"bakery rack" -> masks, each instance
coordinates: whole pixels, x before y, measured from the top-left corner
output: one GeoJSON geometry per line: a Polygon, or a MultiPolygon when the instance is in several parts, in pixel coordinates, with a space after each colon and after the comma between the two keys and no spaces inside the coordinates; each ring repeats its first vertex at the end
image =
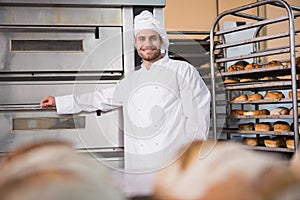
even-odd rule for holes
{"type": "Polygon", "coordinates": [[[259,150],[285,152],[294,152],[299,149],[298,107],[297,90],[300,86],[300,82],[297,79],[297,73],[300,73],[300,66],[296,67],[296,49],[300,44],[296,44],[295,40],[295,36],[300,30],[295,30],[294,20],[300,16],[300,8],[295,6],[289,5],[285,0],[265,0],[249,4],[226,11],[217,16],[212,25],[210,32],[210,51],[211,73],[212,114],[212,125],[214,138],[218,139],[220,132],[226,133],[228,140],[231,134],[248,135],[269,135],[274,136],[278,135],[293,136],[294,142],[294,149],[280,148],[271,148],[259,146],[255,147],[250,147],[259,150]],[[267,120],[272,119],[284,120],[288,119],[293,121],[293,131],[286,132],[270,131],[263,132],[253,131],[240,131],[235,128],[230,128],[229,118],[234,118],[237,120],[252,119],[256,121],[263,119],[267,120]],[[260,116],[229,116],[233,105],[249,106],[253,106],[257,109],[262,105],[268,105],[292,104],[293,111],[293,115],[273,116],[266,115],[260,116]],[[267,65],[266,60],[278,55],[287,55],[286,59],[280,60],[283,62],[290,61],[290,65],[284,65],[267,68],[263,68],[230,72],[226,72],[226,63],[234,61],[240,61],[246,59],[251,59],[260,65],[267,65]],[[288,90],[289,88],[292,92],[292,98],[274,99],[264,99],[253,101],[246,101],[237,102],[231,101],[233,92],[239,92],[250,91],[256,93],[271,90],[288,90]],[[278,16],[271,18],[262,17],[257,15],[248,14],[251,9],[259,9],[266,6],[275,7],[285,12],[284,16],[278,16]],[[252,38],[238,40],[234,42],[226,42],[224,35],[250,29],[257,28],[252,38]],[[228,16],[250,21],[250,23],[223,30],[219,30],[220,23],[228,16]],[[236,56],[227,57],[227,49],[247,44],[253,44],[253,51],[249,54],[243,54],[236,56]],[[286,45],[273,48],[261,48],[262,42],[272,41],[288,37],[289,43],[286,45]],[[267,27],[281,23],[287,23],[288,27],[284,32],[269,34],[263,31],[267,27]],[[222,105],[226,107],[224,113],[226,117],[224,127],[221,131],[218,127],[218,119],[220,115],[218,106],[222,105]],[[222,81],[226,78],[254,78],[258,81],[230,83],[226,84],[220,81],[220,76],[222,81]],[[258,79],[269,75],[276,76],[292,75],[290,80],[260,80],[258,79]],[[218,92],[222,86],[224,89],[224,99],[219,99],[218,92]],[[214,54],[221,51],[224,57],[218,57],[214,54]],[[213,41],[219,40],[218,45],[213,41]]]}

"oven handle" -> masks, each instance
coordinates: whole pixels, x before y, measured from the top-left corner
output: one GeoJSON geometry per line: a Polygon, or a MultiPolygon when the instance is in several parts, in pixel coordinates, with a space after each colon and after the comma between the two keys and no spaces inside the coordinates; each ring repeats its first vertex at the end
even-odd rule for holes
{"type": "Polygon", "coordinates": [[[0,105],[0,112],[15,111],[56,111],[56,107],[42,108],[41,108],[39,104],[19,104],[17,105],[0,105]]]}
{"type": "Polygon", "coordinates": [[[99,32],[99,27],[95,26],[51,26],[36,26],[16,25],[11,25],[13,26],[7,25],[0,25],[0,32],[49,32],[53,31],[58,32],[66,32],[85,33],[95,33],[99,32]]]}

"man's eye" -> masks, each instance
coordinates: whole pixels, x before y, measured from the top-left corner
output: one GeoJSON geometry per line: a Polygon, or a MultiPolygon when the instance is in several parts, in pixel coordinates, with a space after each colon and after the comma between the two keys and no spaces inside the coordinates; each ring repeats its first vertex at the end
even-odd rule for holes
{"type": "Polygon", "coordinates": [[[154,41],[158,39],[157,38],[156,36],[152,36],[154,37],[149,38],[154,41]]]}

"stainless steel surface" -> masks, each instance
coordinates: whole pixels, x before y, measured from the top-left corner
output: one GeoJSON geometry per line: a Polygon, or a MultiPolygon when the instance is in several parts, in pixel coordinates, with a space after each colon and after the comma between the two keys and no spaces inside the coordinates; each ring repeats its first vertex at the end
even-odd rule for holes
{"type": "MultiPolygon", "coordinates": [[[[276,103],[282,103],[291,102],[294,111],[292,116],[281,116],[274,119],[292,118],[294,123],[294,132],[286,133],[282,132],[283,135],[293,135],[295,143],[295,150],[285,149],[280,148],[271,150],[273,151],[292,152],[296,152],[299,147],[298,122],[298,115],[297,110],[298,106],[297,95],[297,87],[299,87],[299,83],[297,83],[296,76],[297,72],[295,62],[295,49],[298,45],[295,42],[295,33],[299,31],[294,30],[294,18],[299,16],[299,12],[294,15],[293,10],[300,10],[297,7],[291,6],[282,0],[266,0],[250,4],[226,11],[217,16],[211,28],[210,37],[211,73],[212,91],[213,111],[215,111],[216,103],[215,75],[217,75],[218,71],[217,64],[225,63],[231,61],[242,60],[246,58],[253,58],[270,56],[280,54],[285,54],[289,56],[289,60],[291,60],[291,65],[287,67],[289,69],[282,69],[276,73],[291,74],[292,79],[284,81],[264,81],[230,84],[225,84],[225,87],[228,92],[237,90],[246,91],[263,91],[271,89],[279,89],[281,90],[292,89],[293,99],[287,99],[284,101],[279,101],[276,103]],[[268,5],[274,6],[276,3],[276,6],[280,5],[286,13],[287,15],[260,21],[261,19],[248,25],[244,25],[222,31],[213,32],[221,19],[228,15],[236,15],[240,17],[249,18],[238,14],[239,12],[258,7],[268,5]],[[225,40],[222,41],[225,43],[217,47],[224,50],[224,58],[216,59],[214,53],[216,50],[213,40],[216,36],[222,37],[224,34],[238,32],[236,31],[244,30],[258,26],[260,31],[263,26],[279,23],[284,21],[288,22],[288,30],[283,34],[281,34],[258,37],[258,30],[254,36],[253,39],[241,41],[235,43],[227,44],[225,40]],[[257,52],[257,49],[254,49],[253,53],[234,57],[226,57],[226,48],[239,45],[278,38],[285,37],[289,39],[289,45],[272,49],[268,49],[257,52]]],[[[255,73],[247,72],[246,71],[241,73],[233,71],[232,76],[225,72],[220,74],[226,77],[237,77],[241,76],[246,77],[253,77],[260,73],[264,73],[263,71],[255,73]]],[[[274,102],[261,100],[256,102],[254,106],[257,110],[260,102],[269,104],[274,102]]],[[[261,116],[259,117],[253,117],[253,119],[257,120],[261,118],[273,119],[273,116],[261,116]]],[[[212,115],[213,125],[214,127],[216,125],[217,115],[212,115]]],[[[256,147],[254,148],[268,151],[271,149],[267,148],[256,147]]],[[[271,132],[269,134],[277,135],[281,133],[271,132]]],[[[228,98],[230,108],[234,103],[230,103],[230,98],[228,98]]],[[[272,70],[268,71],[271,73],[275,72],[279,69],[272,70]]],[[[259,134],[256,132],[250,132],[248,134],[259,134]]],[[[215,127],[214,131],[216,136],[217,131],[215,127]]],[[[247,104],[251,104],[251,102],[243,102],[247,104]]],[[[242,101],[240,104],[244,106],[242,101]]],[[[247,134],[243,132],[239,134],[247,134]]],[[[242,119],[243,117],[236,117],[242,119]]]]}
{"type": "Polygon", "coordinates": [[[47,7],[31,4],[27,6],[5,5],[0,4],[0,12],[2,15],[0,22],[1,25],[18,26],[22,25],[41,26],[63,26],[76,26],[74,27],[83,26],[122,26],[123,19],[122,16],[122,8],[114,8],[92,7],[88,8],[84,6],[76,7],[71,7],[70,5],[60,6],[55,6],[47,7]]]}
{"type": "Polygon", "coordinates": [[[122,38],[121,27],[99,27],[99,39],[95,39],[95,33],[78,33],[48,32],[10,32],[0,33],[0,44],[3,48],[0,54],[0,71],[5,72],[48,71],[64,72],[73,71],[123,71],[122,44],[122,38]],[[67,39],[73,41],[78,41],[82,42],[82,50],[78,50],[73,44],[74,50],[70,49],[66,50],[66,45],[63,41],[67,39]],[[37,47],[35,49],[24,46],[32,43],[24,43],[29,41],[35,41],[40,46],[48,47],[49,49],[42,50],[37,47]],[[18,51],[13,51],[13,41],[24,41],[24,42],[18,51]],[[57,49],[51,49],[49,43],[54,43],[58,43],[54,46],[57,49]],[[101,63],[97,61],[101,59],[101,63]],[[60,48],[59,43],[62,43],[60,48]]]}
{"type": "Polygon", "coordinates": [[[69,94],[78,94],[92,92],[96,90],[108,87],[112,87],[116,81],[109,83],[104,83],[100,81],[70,81],[66,82],[62,81],[46,81],[44,82],[24,82],[0,83],[0,90],[1,96],[0,101],[0,105],[4,106],[8,106],[10,105],[15,107],[24,105],[25,104],[37,105],[41,99],[45,96],[49,95],[58,96],[69,94]]]}
{"type": "Polygon", "coordinates": [[[106,6],[165,6],[166,2],[165,0],[153,0],[149,1],[139,0],[113,0],[115,1],[107,0],[89,0],[85,1],[79,0],[42,0],[44,1],[36,0],[25,0],[27,1],[21,0],[0,0],[0,4],[12,4],[10,3],[23,5],[25,4],[29,4],[46,5],[44,6],[56,4],[57,5],[66,5],[71,6],[69,5],[78,6],[106,6]]]}
{"type": "Polygon", "coordinates": [[[49,138],[52,139],[62,139],[73,143],[75,147],[80,149],[99,148],[106,148],[119,147],[122,142],[122,133],[120,129],[122,125],[118,126],[120,111],[116,109],[116,111],[97,116],[96,113],[84,113],[73,117],[72,115],[58,115],[53,111],[45,111],[41,112],[27,111],[22,112],[18,111],[15,112],[11,111],[1,113],[0,121],[1,125],[0,146],[0,152],[6,152],[18,146],[26,143],[33,142],[49,138]],[[55,129],[35,129],[37,120],[52,118],[58,118],[63,120],[73,118],[76,120],[76,117],[84,117],[85,121],[84,129],[81,125],[79,128],[75,122],[75,127],[62,127],[55,129]],[[26,127],[22,130],[14,129],[14,119],[27,119],[28,125],[27,123],[28,130],[24,130],[26,127]],[[36,120],[29,121],[34,118],[36,120]],[[29,129],[30,126],[34,128],[29,129]]]}

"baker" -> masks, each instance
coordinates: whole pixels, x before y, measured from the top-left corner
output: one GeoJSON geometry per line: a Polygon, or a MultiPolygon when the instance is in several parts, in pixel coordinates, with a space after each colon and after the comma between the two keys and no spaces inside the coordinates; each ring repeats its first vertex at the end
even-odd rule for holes
{"type": "Polygon", "coordinates": [[[142,63],[139,70],[130,73],[113,87],[99,90],[91,93],[83,94],[77,96],[73,95],[60,96],[58,97],[47,96],[42,99],[40,103],[41,107],[47,107],[56,106],[58,114],[72,114],[79,113],[83,111],[92,112],[96,110],[108,111],[119,107],[123,108],[124,126],[125,166],[126,171],[139,172],[151,171],[161,167],[169,163],[168,157],[174,153],[182,145],[196,139],[206,140],[208,135],[210,119],[210,92],[196,69],[187,62],[174,60],[170,59],[167,54],[169,43],[166,32],[160,24],[149,11],[144,11],[135,17],[134,22],[134,26],[135,46],[139,55],[142,59],[142,63]]]}

